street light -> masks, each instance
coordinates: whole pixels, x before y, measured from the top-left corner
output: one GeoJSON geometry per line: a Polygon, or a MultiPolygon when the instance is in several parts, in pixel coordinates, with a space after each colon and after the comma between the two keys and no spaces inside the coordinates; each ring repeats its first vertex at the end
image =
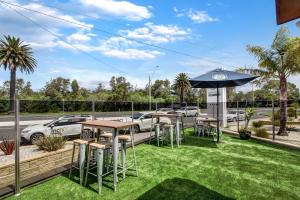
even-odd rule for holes
{"type": "Polygon", "coordinates": [[[149,82],[148,86],[149,98],[149,111],[151,111],[151,102],[152,104],[151,99],[151,95],[152,97],[151,92],[151,75],[152,77],[155,73],[157,68],[159,68],[159,66],[155,66],[155,70],[154,68],[152,75],[149,74],[149,82]]]}

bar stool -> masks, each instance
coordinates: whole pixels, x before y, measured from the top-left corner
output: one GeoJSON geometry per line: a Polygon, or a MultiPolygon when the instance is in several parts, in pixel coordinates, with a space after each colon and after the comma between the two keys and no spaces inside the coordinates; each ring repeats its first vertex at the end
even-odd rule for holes
{"type": "Polygon", "coordinates": [[[84,174],[84,166],[86,159],[86,153],[88,149],[88,144],[94,141],[93,139],[84,140],[80,139],[77,139],[73,141],[73,146],[71,162],[70,166],[69,177],[70,178],[72,173],[72,169],[73,167],[77,169],[79,169],[80,179],[80,183],[82,186],[84,174]],[[74,166],[74,162],[75,150],[76,146],[79,146],[79,155],[78,153],[79,158],[78,159],[79,167],[74,166]]]}
{"type": "Polygon", "coordinates": [[[157,140],[157,146],[159,146],[160,140],[160,123],[157,123],[153,126],[155,126],[155,136],[157,140]]]}
{"type": "Polygon", "coordinates": [[[135,173],[136,171],[136,176],[138,176],[137,164],[136,159],[135,149],[133,136],[131,132],[131,135],[119,135],[119,138],[118,138],[121,143],[121,149],[122,155],[121,153],[122,161],[122,170],[123,178],[125,178],[126,173],[127,169],[131,169],[129,168],[134,167],[135,173]],[[127,142],[130,142],[132,151],[133,151],[133,156],[132,160],[128,161],[126,161],[126,152],[127,146],[126,148],[127,142]],[[128,166],[127,164],[128,162],[128,166]]]}
{"type": "Polygon", "coordinates": [[[182,133],[183,127],[182,122],[177,121],[173,123],[174,127],[175,127],[176,141],[178,148],[181,144],[182,138],[182,133]],[[176,125],[179,124],[178,126],[176,125]]]}
{"type": "MultiPolygon", "coordinates": [[[[102,182],[103,176],[107,175],[109,172],[107,169],[105,173],[103,173],[104,161],[104,152],[108,151],[111,147],[111,143],[107,142],[103,142],[99,143],[90,143],[89,146],[89,150],[87,156],[87,162],[85,180],[84,184],[86,187],[88,175],[90,174],[97,177],[98,183],[98,193],[101,194],[102,190],[102,182]],[[95,174],[91,172],[90,171],[91,156],[94,150],[96,150],[96,160],[97,174],[95,174]]],[[[108,163],[104,163],[107,165],[108,165],[108,163]]]]}
{"type": "Polygon", "coordinates": [[[163,130],[164,134],[164,139],[168,139],[166,138],[169,134],[169,136],[171,147],[173,150],[174,135],[174,130],[173,132],[174,128],[174,125],[172,124],[168,124],[164,125],[164,132],[163,130]]]}

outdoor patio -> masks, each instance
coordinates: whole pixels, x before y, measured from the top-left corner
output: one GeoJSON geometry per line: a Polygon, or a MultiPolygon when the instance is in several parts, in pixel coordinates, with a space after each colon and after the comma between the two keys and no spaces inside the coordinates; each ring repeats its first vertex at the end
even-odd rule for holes
{"type": "Polygon", "coordinates": [[[117,192],[113,192],[113,188],[112,175],[105,178],[103,190],[100,197],[97,192],[97,183],[96,179],[90,179],[87,187],[79,186],[78,174],[74,174],[73,180],[69,180],[67,172],[46,182],[25,189],[18,198],[13,196],[8,199],[300,199],[300,179],[299,175],[300,165],[299,161],[300,157],[299,151],[288,150],[277,146],[252,140],[241,140],[236,137],[223,134],[221,143],[217,144],[210,138],[197,137],[193,136],[193,129],[188,129],[183,143],[181,147],[172,149],[168,146],[157,147],[153,144],[144,143],[137,146],[136,150],[139,173],[138,177],[134,176],[134,172],[128,175],[124,182],[120,177],[117,192]]]}

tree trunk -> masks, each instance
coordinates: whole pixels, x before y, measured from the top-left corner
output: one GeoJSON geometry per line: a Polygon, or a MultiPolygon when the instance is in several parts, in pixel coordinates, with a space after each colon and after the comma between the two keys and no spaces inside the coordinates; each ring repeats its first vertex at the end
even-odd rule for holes
{"type": "Polygon", "coordinates": [[[15,112],[15,108],[16,92],[16,69],[14,68],[12,68],[10,72],[10,112],[13,113],[15,112]]]}
{"type": "Polygon", "coordinates": [[[283,77],[280,77],[280,86],[279,90],[280,94],[280,127],[278,132],[277,135],[286,136],[288,136],[287,127],[286,128],[287,120],[287,81],[285,76],[281,76],[283,77]]]}
{"type": "Polygon", "coordinates": [[[184,96],[183,92],[184,94],[183,89],[181,86],[180,91],[180,104],[182,108],[183,104],[183,97],[184,99],[183,95],[184,96]]]}

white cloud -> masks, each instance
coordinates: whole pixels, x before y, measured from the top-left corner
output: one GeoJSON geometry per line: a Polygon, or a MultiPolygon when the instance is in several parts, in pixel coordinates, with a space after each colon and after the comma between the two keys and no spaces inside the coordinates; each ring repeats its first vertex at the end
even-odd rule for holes
{"type": "Polygon", "coordinates": [[[100,47],[100,51],[105,55],[109,57],[111,57],[130,60],[145,60],[152,59],[161,54],[163,54],[157,51],[146,50],[136,49],[141,46],[141,45],[133,41],[120,37],[113,37],[109,39],[105,41],[104,41],[100,47]]]}
{"type": "Polygon", "coordinates": [[[187,14],[187,15],[193,22],[197,23],[201,24],[199,23],[211,22],[218,21],[218,19],[216,18],[214,18],[208,15],[209,14],[205,11],[194,11],[191,9],[190,9],[187,14]]]}
{"type": "Polygon", "coordinates": [[[218,64],[214,62],[208,60],[208,59],[202,58],[204,59],[191,59],[183,61],[180,62],[181,65],[191,67],[199,68],[212,69],[220,67],[220,64],[218,64]]]}
{"type": "Polygon", "coordinates": [[[124,18],[128,20],[135,21],[139,21],[144,19],[148,19],[150,18],[152,14],[151,13],[147,7],[141,6],[131,3],[127,1],[104,0],[81,0],[81,3],[86,6],[92,9],[96,8],[99,11],[105,14],[111,15],[124,18]]]}
{"type": "Polygon", "coordinates": [[[75,33],[74,33],[67,37],[67,41],[70,42],[87,42],[91,40],[91,36],[95,36],[94,34],[88,33],[77,32],[75,33]]]}
{"type": "Polygon", "coordinates": [[[148,43],[153,43],[157,44],[164,43],[173,42],[179,40],[183,40],[187,36],[190,31],[190,29],[185,30],[175,25],[156,25],[152,23],[146,23],[144,27],[139,28],[132,30],[121,30],[120,32],[121,34],[125,34],[128,38],[135,39],[139,39],[144,41],[148,43]]]}
{"type": "Polygon", "coordinates": [[[55,9],[44,6],[37,3],[21,4],[16,1],[12,3],[29,9],[35,10],[67,20],[72,22],[76,24],[69,23],[59,20],[34,12],[29,11],[24,9],[12,6],[9,7],[5,6],[0,6],[0,27],[3,27],[1,31],[3,35],[13,35],[19,37],[27,43],[31,44],[35,48],[53,48],[59,45],[56,35],[60,37],[65,37],[62,33],[64,29],[68,29],[70,31],[83,32],[87,32],[92,31],[93,25],[76,19],[76,16],[67,15],[55,9]],[[42,26],[54,34],[47,32],[27,19],[15,12],[11,8],[15,9],[16,10],[42,26]]]}
{"type": "Polygon", "coordinates": [[[208,11],[199,11],[191,9],[190,9],[187,11],[184,9],[179,10],[178,8],[174,7],[173,9],[176,14],[176,17],[181,17],[185,16],[191,19],[193,22],[197,23],[201,24],[199,23],[214,22],[219,20],[216,18],[211,17],[207,12],[208,11]]]}

